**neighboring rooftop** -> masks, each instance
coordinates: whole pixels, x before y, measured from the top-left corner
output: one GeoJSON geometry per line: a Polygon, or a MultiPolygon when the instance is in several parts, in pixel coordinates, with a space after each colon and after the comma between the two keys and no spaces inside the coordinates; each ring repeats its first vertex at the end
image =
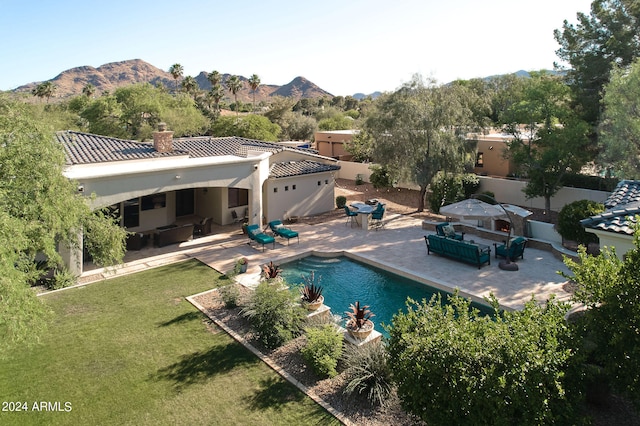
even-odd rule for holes
{"type": "Polygon", "coordinates": [[[634,230],[634,226],[637,222],[636,215],[640,215],[640,181],[625,180],[620,182],[604,203],[606,211],[604,213],[585,219],[580,222],[585,228],[598,229],[605,231],[629,235],[633,235],[634,230]]]}

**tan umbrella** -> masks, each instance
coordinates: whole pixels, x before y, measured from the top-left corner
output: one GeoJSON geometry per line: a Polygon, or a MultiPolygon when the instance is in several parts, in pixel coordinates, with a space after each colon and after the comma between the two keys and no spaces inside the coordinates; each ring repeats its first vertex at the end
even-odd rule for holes
{"type": "Polygon", "coordinates": [[[480,220],[497,218],[509,219],[505,211],[499,206],[490,204],[477,199],[469,199],[444,206],[440,208],[440,214],[462,220],[480,220]]]}

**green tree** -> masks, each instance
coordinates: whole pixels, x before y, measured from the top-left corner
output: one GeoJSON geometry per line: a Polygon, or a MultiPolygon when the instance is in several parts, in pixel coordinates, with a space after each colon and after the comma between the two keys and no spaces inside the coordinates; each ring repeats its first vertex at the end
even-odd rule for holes
{"type": "Polygon", "coordinates": [[[318,128],[318,124],[314,118],[295,112],[287,111],[280,121],[277,123],[282,128],[282,132],[280,138],[284,140],[312,140],[318,128]]]}
{"type": "Polygon", "coordinates": [[[87,83],[83,88],[82,91],[83,95],[84,95],[89,98],[90,98],[94,95],[96,91],[96,87],[92,84],[91,83],[87,83]]]}
{"type": "Polygon", "coordinates": [[[243,85],[242,82],[238,76],[232,75],[227,79],[226,84],[228,90],[233,94],[234,98],[234,102],[236,106],[236,115],[240,114],[239,113],[239,107],[237,97],[238,92],[241,90],[243,85]]]}
{"type": "Polygon", "coordinates": [[[259,77],[257,74],[253,74],[249,79],[248,82],[253,94],[253,110],[255,113],[255,99],[257,90],[260,85],[261,82],[259,77]]]}
{"type": "Polygon", "coordinates": [[[393,175],[393,179],[417,184],[420,188],[418,204],[418,211],[423,211],[427,188],[436,173],[441,170],[448,172],[461,172],[473,162],[474,156],[471,152],[472,147],[465,141],[465,135],[477,125],[473,120],[473,113],[468,107],[468,97],[473,96],[472,92],[459,85],[437,86],[432,80],[425,85],[420,76],[415,76],[412,80],[394,93],[383,95],[376,101],[377,109],[365,120],[364,129],[373,139],[374,160],[387,168],[393,175]]]}
{"type": "Polygon", "coordinates": [[[562,424],[576,419],[573,407],[575,394],[570,375],[573,351],[570,329],[563,318],[569,307],[552,299],[541,305],[531,298],[520,311],[499,311],[497,300],[492,297],[490,301],[494,309],[493,316],[483,316],[456,292],[445,305],[439,296],[420,303],[408,300],[406,313],[395,314],[389,332],[389,362],[403,407],[423,419],[430,425],[465,425],[562,424]]]}
{"type": "Polygon", "coordinates": [[[607,170],[619,178],[636,179],[640,178],[640,110],[637,105],[640,98],[640,60],[636,60],[630,67],[624,68],[615,67],[612,73],[611,80],[605,87],[605,92],[603,100],[604,110],[599,128],[599,137],[600,153],[599,162],[607,170]]]}
{"type": "Polygon", "coordinates": [[[560,45],[560,49],[556,52],[559,58],[571,65],[567,72],[567,79],[570,83],[575,94],[578,107],[583,119],[592,125],[596,125],[599,118],[599,109],[602,90],[609,80],[610,71],[614,65],[625,67],[629,65],[640,56],[640,5],[637,0],[593,0],[590,14],[577,13],[577,25],[570,24],[565,20],[562,28],[554,32],[555,39],[560,45]]]}
{"type": "Polygon", "coordinates": [[[195,100],[198,94],[199,90],[200,89],[198,84],[194,77],[190,76],[186,76],[183,80],[181,84],[183,90],[195,100]]]}
{"type": "Polygon", "coordinates": [[[57,88],[54,83],[50,81],[46,81],[37,85],[32,91],[33,95],[40,98],[46,98],[48,104],[50,99],[54,95],[57,88]]]}
{"type": "Polygon", "coordinates": [[[374,155],[374,141],[372,136],[367,131],[363,130],[354,135],[351,142],[345,145],[345,150],[354,156],[353,157],[352,161],[357,162],[372,162],[374,155]]]}
{"type": "MultiPolygon", "coordinates": [[[[585,246],[580,246],[578,262],[565,257],[565,263],[572,273],[564,275],[576,283],[577,287],[573,297],[574,301],[585,304],[587,308],[586,314],[581,317],[578,324],[585,342],[582,346],[588,359],[602,367],[613,388],[627,395],[640,408],[640,401],[640,312],[640,226],[636,225],[634,237],[634,248],[625,254],[624,261],[616,256],[615,249],[604,248],[598,256],[587,255],[585,246]]],[[[636,217],[636,222],[640,224],[640,217],[636,217]]]]}
{"type": "Polygon", "coordinates": [[[529,180],[524,190],[527,198],[544,197],[546,216],[550,218],[552,197],[563,185],[563,179],[569,172],[578,173],[585,164],[594,156],[591,142],[588,137],[589,127],[587,123],[577,118],[571,107],[571,99],[569,87],[558,77],[543,73],[532,73],[531,77],[526,83],[521,100],[513,104],[503,113],[500,121],[504,124],[504,130],[514,138],[508,143],[508,155],[529,180]]]}
{"type": "Polygon", "coordinates": [[[319,130],[323,131],[340,130],[348,130],[353,128],[354,122],[352,118],[345,115],[335,115],[334,117],[328,118],[323,119],[318,122],[318,126],[319,130]]]}
{"type": "Polygon", "coordinates": [[[224,91],[221,85],[219,83],[214,85],[213,85],[209,92],[208,91],[208,96],[212,99],[215,107],[215,111],[218,112],[220,111],[220,102],[221,100],[224,96],[224,91]]]}
{"type": "Polygon", "coordinates": [[[212,87],[215,86],[219,85],[221,81],[221,74],[217,71],[215,70],[207,74],[207,80],[211,83],[212,87]]]}
{"type": "Polygon", "coordinates": [[[28,286],[42,274],[36,267],[36,256],[40,254],[44,256],[49,267],[61,268],[62,260],[56,249],[60,246],[77,247],[77,232],[85,227],[91,230],[89,239],[105,241],[103,245],[90,247],[90,252],[96,262],[105,265],[113,265],[121,262],[124,254],[124,243],[125,231],[108,219],[95,216],[84,199],[77,192],[77,185],[63,176],[64,162],[64,153],[47,124],[36,119],[30,106],[0,97],[0,225],[0,236],[3,242],[0,252],[0,353],[5,355],[15,344],[34,343],[43,331],[46,317],[46,309],[28,286]]]}
{"type": "Polygon", "coordinates": [[[178,88],[178,79],[183,76],[184,70],[184,69],[182,65],[178,63],[174,64],[170,67],[168,72],[171,74],[175,81],[175,90],[177,94],[178,88]]]}
{"type": "Polygon", "coordinates": [[[271,123],[265,116],[250,114],[242,117],[233,117],[227,116],[219,117],[211,127],[212,134],[219,137],[226,136],[235,136],[266,141],[277,141],[281,129],[277,124],[271,123]]]}

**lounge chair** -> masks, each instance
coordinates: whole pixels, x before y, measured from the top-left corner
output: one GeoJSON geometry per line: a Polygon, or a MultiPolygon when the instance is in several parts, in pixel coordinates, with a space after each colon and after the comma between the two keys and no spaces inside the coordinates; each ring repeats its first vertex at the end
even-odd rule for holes
{"type": "Polygon", "coordinates": [[[252,240],[260,244],[262,244],[263,252],[265,248],[265,244],[272,243],[275,249],[275,238],[264,233],[260,229],[259,225],[255,224],[251,225],[248,225],[247,230],[248,235],[250,239],[250,244],[252,240]]]}
{"type": "Polygon", "coordinates": [[[345,224],[351,223],[351,227],[352,226],[355,221],[357,224],[357,217],[358,213],[351,210],[350,210],[348,206],[344,206],[344,209],[346,214],[347,220],[345,224]]]}
{"type": "Polygon", "coordinates": [[[515,262],[518,257],[523,258],[523,254],[528,240],[523,237],[515,237],[510,241],[508,249],[504,243],[499,245],[496,243],[494,243],[495,249],[495,259],[499,256],[503,257],[515,262]]]}
{"type": "Polygon", "coordinates": [[[436,231],[437,235],[455,239],[461,241],[464,239],[464,232],[458,233],[457,234],[453,226],[453,225],[448,222],[443,222],[436,224],[436,231]]]}
{"type": "Polygon", "coordinates": [[[289,246],[289,240],[294,237],[298,239],[299,244],[299,236],[298,232],[297,232],[285,227],[281,220],[276,220],[269,222],[269,226],[273,233],[279,237],[286,238],[289,246]]]}
{"type": "Polygon", "coordinates": [[[233,223],[238,223],[243,221],[243,219],[239,218],[236,211],[235,210],[231,210],[232,220],[233,218],[233,223]]]}

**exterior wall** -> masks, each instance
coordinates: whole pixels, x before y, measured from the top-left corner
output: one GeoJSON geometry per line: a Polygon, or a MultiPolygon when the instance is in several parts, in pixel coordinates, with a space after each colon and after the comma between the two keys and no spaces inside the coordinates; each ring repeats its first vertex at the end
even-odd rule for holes
{"type": "Polygon", "coordinates": [[[345,150],[344,145],[351,142],[356,131],[352,130],[344,130],[340,131],[336,131],[316,132],[314,137],[316,149],[320,155],[347,161],[351,159],[352,155],[345,150]]]}
{"type": "Polygon", "coordinates": [[[293,216],[306,216],[318,214],[333,210],[335,206],[334,192],[335,186],[333,174],[329,172],[325,173],[318,173],[288,178],[268,179],[264,184],[265,223],[277,219],[283,220],[293,216]],[[276,187],[278,192],[273,192],[276,187]]]}
{"type": "Polygon", "coordinates": [[[615,247],[616,251],[616,256],[621,259],[623,259],[624,255],[630,250],[635,248],[632,236],[616,233],[592,229],[587,229],[588,232],[591,232],[597,235],[599,239],[599,244],[601,248],[606,246],[610,248],[615,247]]]}
{"type": "Polygon", "coordinates": [[[482,155],[482,166],[476,165],[474,169],[474,173],[481,175],[498,176],[505,177],[513,174],[515,169],[512,163],[506,159],[504,157],[507,147],[504,141],[496,140],[487,140],[481,139],[477,141],[477,153],[482,155]]]}

